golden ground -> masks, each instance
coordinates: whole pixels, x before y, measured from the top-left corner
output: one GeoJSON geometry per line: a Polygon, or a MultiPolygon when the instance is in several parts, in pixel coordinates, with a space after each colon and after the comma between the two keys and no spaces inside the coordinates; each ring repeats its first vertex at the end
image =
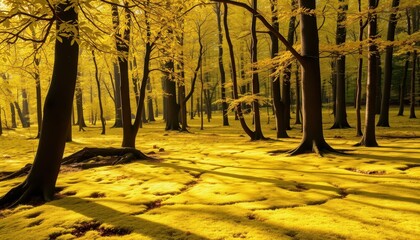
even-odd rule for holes
{"type": "MultiPolygon", "coordinates": [[[[76,172],[60,173],[57,186],[64,189],[59,193],[64,197],[36,207],[24,206],[0,212],[0,239],[247,239],[420,239],[420,120],[397,116],[391,111],[391,128],[377,128],[379,148],[352,147],[360,138],[355,136],[355,129],[329,130],[333,117],[326,112],[324,116],[326,141],[335,148],[346,151],[349,155],[327,155],[321,158],[314,154],[308,154],[290,157],[285,154],[271,154],[272,150],[287,151],[297,146],[300,140],[300,125],[294,126],[289,135],[293,138],[281,140],[274,139],[274,120],[264,119],[264,134],[274,140],[251,142],[230,115],[231,127],[221,127],[221,117],[216,115],[210,124],[205,121],[205,130],[199,130],[199,118],[189,122],[191,133],[169,132],[163,131],[163,120],[143,126],[137,138],[137,148],[161,161],[141,161],[125,165],[102,167],[76,172]]],[[[36,150],[37,140],[27,139],[35,134],[34,129],[6,131],[0,138],[0,171],[13,171],[32,161],[36,150]]],[[[121,129],[107,129],[107,135],[101,136],[99,127],[92,127],[81,133],[74,128],[74,142],[67,144],[65,156],[85,147],[118,147],[121,142],[121,129]]],[[[6,192],[25,178],[0,182],[0,196],[6,192]]],[[[353,109],[349,108],[349,123],[354,126],[353,109]]]]}

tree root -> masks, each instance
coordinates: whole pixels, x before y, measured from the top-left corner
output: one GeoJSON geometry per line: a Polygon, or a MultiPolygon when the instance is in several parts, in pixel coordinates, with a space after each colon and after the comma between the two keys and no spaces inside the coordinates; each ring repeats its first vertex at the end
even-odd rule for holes
{"type": "Polygon", "coordinates": [[[333,154],[345,154],[342,152],[334,149],[330,146],[324,141],[319,142],[314,140],[313,139],[312,144],[307,143],[309,142],[308,141],[304,141],[296,148],[287,152],[289,156],[294,156],[307,153],[315,153],[322,158],[324,154],[332,153],[333,154]]]}
{"type": "MultiPolygon", "coordinates": [[[[66,157],[62,159],[62,164],[71,167],[69,168],[88,169],[98,167],[129,163],[135,160],[153,160],[153,158],[147,156],[140,151],[134,148],[83,148],[83,149],[66,157]]],[[[32,164],[27,164],[22,168],[0,179],[0,181],[10,180],[19,177],[27,175],[30,171],[32,167],[32,164]]]]}
{"type": "Polygon", "coordinates": [[[13,179],[18,177],[23,176],[28,174],[32,167],[32,164],[26,164],[24,167],[19,170],[16,171],[11,173],[6,176],[2,178],[0,178],[0,182],[3,181],[13,179]]]}

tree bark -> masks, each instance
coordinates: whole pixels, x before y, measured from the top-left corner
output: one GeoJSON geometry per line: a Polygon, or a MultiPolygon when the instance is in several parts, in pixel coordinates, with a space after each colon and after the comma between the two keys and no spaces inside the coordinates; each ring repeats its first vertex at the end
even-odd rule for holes
{"type": "Polygon", "coordinates": [[[416,93],[415,89],[416,75],[417,57],[417,52],[415,49],[414,52],[412,54],[412,64],[411,79],[411,83],[410,104],[410,114],[409,118],[416,118],[415,109],[415,99],[416,93]]]}
{"type": "Polygon", "coordinates": [[[377,6],[380,0],[369,0],[368,27],[369,46],[368,59],[368,71],[366,92],[366,108],[364,134],[360,142],[356,146],[362,145],[368,147],[374,147],[378,146],[376,139],[375,130],[375,121],[376,95],[378,75],[378,48],[374,41],[377,36],[377,15],[375,12],[377,6]]]}
{"type": "Polygon", "coordinates": [[[22,100],[22,111],[24,122],[25,122],[25,126],[23,127],[30,127],[30,117],[29,108],[28,97],[27,92],[25,88],[22,88],[21,92],[22,100]]]}
{"type": "MultiPolygon", "coordinates": [[[[345,70],[346,64],[346,56],[339,53],[339,56],[337,56],[335,64],[336,71],[336,88],[332,90],[336,92],[334,121],[333,125],[330,129],[343,128],[351,128],[347,120],[346,105],[346,74],[345,70]]],[[[338,4],[339,4],[337,17],[336,40],[336,45],[343,45],[346,40],[346,28],[345,24],[346,20],[346,12],[348,9],[348,0],[338,0],[338,4]]]]}
{"type": "MultiPolygon", "coordinates": [[[[258,41],[256,31],[256,23],[257,17],[253,13],[251,24],[251,55],[252,73],[252,93],[254,97],[258,97],[260,95],[259,76],[257,67],[254,66],[258,62],[257,53],[257,47],[258,41]]],[[[261,123],[259,100],[255,98],[252,103],[254,118],[254,135],[253,140],[260,140],[265,139],[262,132],[261,123]]],[[[257,12],[257,6],[258,0],[252,0],[252,8],[257,12]]]]}
{"type": "MultiPolygon", "coordinates": [[[[302,104],[303,126],[303,136],[300,145],[289,153],[292,155],[309,152],[315,152],[320,155],[324,152],[335,152],[326,142],[323,135],[322,120],[321,84],[320,66],[319,59],[319,42],[317,25],[316,20],[316,16],[312,14],[302,13],[300,15],[301,41],[302,47],[301,51],[302,59],[301,63],[302,65],[302,104]]],[[[315,0],[299,0],[299,4],[302,9],[315,10],[315,0]]]]}
{"type": "MultiPolygon", "coordinates": [[[[390,127],[389,122],[389,109],[392,77],[393,63],[392,65],[393,53],[393,46],[391,45],[386,47],[385,64],[384,68],[385,68],[384,80],[382,92],[381,110],[377,126],[390,127]]],[[[390,15],[388,25],[387,37],[387,41],[394,42],[395,33],[397,22],[397,9],[399,5],[400,0],[392,0],[392,6],[393,11],[390,15]]]]}
{"type": "Polygon", "coordinates": [[[400,80],[399,97],[399,109],[398,116],[403,116],[404,112],[405,101],[406,91],[406,85],[408,72],[409,64],[410,53],[407,53],[407,58],[405,62],[403,71],[403,75],[400,80]]]}
{"type": "Polygon", "coordinates": [[[226,78],[224,66],[223,61],[223,36],[221,22],[222,15],[220,7],[221,3],[216,3],[216,14],[217,18],[218,34],[218,62],[220,75],[221,85],[221,92],[222,108],[222,112],[223,126],[229,126],[228,115],[228,105],[226,99],[226,87],[225,89],[226,78]]]}
{"type": "Polygon", "coordinates": [[[102,130],[101,134],[104,135],[106,131],[105,128],[105,119],[103,115],[103,110],[101,94],[101,88],[100,84],[99,73],[97,64],[94,50],[92,50],[92,56],[95,68],[95,77],[97,85],[98,97],[99,106],[100,112],[100,117],[102,128],[102,130]]]}
{"type": "MultiPolygon", "coordinates": [[[[287,125],[286,121],[291,121],[285,118],[289,114],[286,114],[285,105],[281,98],[280,91],[281,91],[280,84],[280,79],[279,75],[275,74],[277,70],[273,67],[271,71],[271,75],[270,79],[272,88],[272,93],[274,109],[276,124],[276,132],[277,138],[287,138],[289,137],[286,131],[287,125]]],[[[275,31],[279,31],[278,12],[278,0],[270,1],[271,5],[272,24],[275,31]]],[[[277,56],[279,52],[279,42],[277,37],[272,33],[270,33],[271,45],[271,59],[277,56]]],[[[290,32],[290,26],[292,25],[294,29],[294,20],[291,19],[295,17],[291,17],[289,24],[289,34],[290,32]]],[[[289,74],[288,80],[290,85],[290,69],[286,69],[285,75],[289,74]]]]}
{"type": "Polygon", "coordinates": [[[77,15],[72,0],[61,1],[56,7],[56,26],[57,32],[61,37],[61,41],[56,40],[55,45],[55,59],[50,87],[45,101],[44,110],[44,116],[39,143],[32,169],[24,182],[11,190],[0,199],[0,205],[2,208],[28,202],[34,199],[39,199],[43,201],[48,201],[52,200],[55,192],[55,186],[61,164],[61,160],[64,150],[66,137],[66,133],[70,125],[72,105],[77,75],[77,68],[79,47],[77,41],[71,41],[78,33],[77,15]],[[66,34],[59,34],[65,29],[64,24],[67,26],[72,23],[76,32],[65,32],[66,34]]]}

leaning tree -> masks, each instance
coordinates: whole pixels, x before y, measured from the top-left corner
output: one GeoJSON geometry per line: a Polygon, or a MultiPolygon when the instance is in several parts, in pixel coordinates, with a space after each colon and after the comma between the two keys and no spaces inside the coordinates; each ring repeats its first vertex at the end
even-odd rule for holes
{"type": "MultiPolygon", "coordinates": [[[[73,3],[74,1],[66,0],[61,1],[50,10],[47,15],[39,15],[26,14],[22,12],[8,15],[3,15],[4,18],[12,19],[21,15],[27,15],[26,22],[21,22],[17,28],[11,29],[6,37],[11,41],[20,33],[13,30],[25,28],[31,21],[43,20],[48,22],[47,29],[51,29],[55,20],[56,25],[55,58],[50,86],[45,100],[44,109],[44,114],[38,148],[31,171],[25,180],[19,185],[12,189],[0,199],[0,207],[6,207],[35,200],[47,201],[52,200],[55,192],[55,186],[59,171],[66,141],[66,133],[70,125],[72,105],[77,75],[78,54],[79,50],[78,37],[78,16],[73,3]]],[[[40,11],[46,11],[47,7],[43,7],[40,11]]]]}

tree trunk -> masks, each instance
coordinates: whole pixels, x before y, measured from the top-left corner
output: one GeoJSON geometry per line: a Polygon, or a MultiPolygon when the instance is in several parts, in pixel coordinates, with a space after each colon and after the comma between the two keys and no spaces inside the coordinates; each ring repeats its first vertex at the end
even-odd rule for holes
{"type": "MultiPolygon", "coordinates": [[[[300,16],[301,41],[302,47],[301,51],[302,59],[302,102],[303,124],[303,136],[300,145],[289,153],[292,155],[308,152],[315,152],[321,155],[324,152],[334,151],[326,142],[323,135],[322,120],[321,84],[321,80],[319,58],[319,43],[316,15],[301,13],[300,16]]],[[[310,10],[315,10],[315,0],[299,0],[299,7],[310,10]]]]}
{"type": "MultiPolygon", "coordinates": [[[[384,81],[383,85],[381,107],[380,116],[378,121],[377,126],[390,127],[389,122],[389,110],[392,76],[392,70],[393,46],[391,45],[386,47],[385,64],[384,69],[385,67],[384,81]]],[[[396,12],[399,5],[400,0],[392,0],[392,11],[393,11],[390,15],[388,24],[387,37],[387,41],[394,42],[395,33],[397,22],[397,14],[396,12]]]]}
{"type": "MultiPolygon", "coordinates": [[[[76,90],[76,103],[77,119],[77,123],[79,127],[79,131],[84,131],[84,129],[82,128],[86,127],[86,124],[84,119],[83,102],[83,94],[82,89],[80,85],[80,79],[77,83],[76,90]]],[[[80,76],[80,72],[78,72],[78,80],[80,76]]]]}
{"type": "MultiPolygon", "coordinates": [[[[78,52],[79,48],[77,41],[72,41],[72,35],[78,35],[76,32],[69,34],[67,31],[66,35],[61,34],[61,41],[56,40],[55,45],[55,60],[54,64],[51,84],[45,101],[44,112],[44,116],[39,143],[32,169],[24,182],[11,190],[0,199],[0,207],[6,207],[29,202],[33,199],[40,199],[43,201],[48,201],[52,200],[55,192],[55,186],[61,164],[61,160],[64,150],[66,137],[66,133],[70,125],[72,105],[77,75],[78,52]]],[[[63,26],[67,26],[73,24],[77,32],[77,15],[72,1],[68,0],[60,3],[56,7],[56,28],[59,35],[62,29],[69,29],[63,26]]]]}
{"type": "Polygon", "coordinates": [[[369,46],[368,59],[368,71],[366,93],[366,108],[364,134],[361,140],[357,145],[362,145],[368,147],[374,147],[378,146],[376,141],[375,128],[375,116],[377,81],[379,77],[377,67],[378,69],[378,48],[374,41],[377,36],[377,15],[373,12],[376,8],[379,0],[369,0],[368,27],[369,46]]]}
{"type": "Polygon", "coordinates": [[[399,109],[398,116],[403,116],[404,112],[405,99],[406,93],[406,85],[408,73],[409,63],[410,53],[407,53],[407,58],[404,65],[403,74],[402,78],[400,79],[399,98],[399,109]]]}
{"type": "Polygon", "coordinates": [[[30,127],[30,117],[29,108],[27,92],[25,88],[24,87],[21,91],[22,99],[22,112],[25,124],[24,128],[25,127],[30,127]]]}
{"type": "Polygon", "coordinates": [[[13,103],[18,114],[19,119],[23,128],[25,128],[30,127],[27,124],[25,117],[23,114],[23,113],[18,103],[16,101],[13,103]]]}
{"type": "Polygon", "coordinates": [[[167,72],[165,75],[165,83],[166,89],[165,87],[166,111],[167,111],[166,116],[166,125],[165,130],[180,130],[180,128],[178,116],[180,108],[178,104],[177,105],[176,94],[176,83],[174,79],[172,79],[172,75],[174,70],[174,65],[173,61],[169,61],[165,63],[165,68],[167,72]]]}
{"type": "Polygon", "coordinates": [[[412,54],[412,63],[411,80],[411,84],[410,103],[410,114],[409,118],[416,118],[415,111],[415,92],[416,94],[415,87],[416,75],[417,57],[417,52],[415,49],[414,52],[412,54]]]}
{"type": "Polygon", "coordinates": [[[226,90],[225,86],[226,80],[225,71],[223,61],[223,36],[221,23],[221,19],[222,15],[220,7],[221,3],[216,3],[216,14],[217,18],[218,34],[218,62],[220,74],[221,86],[221,90],[222,110],[223,126],[229,126],[228,115],[228,105],[226,99],[226,90]]]}
{"type": "Polygon", "coordinates": [[[97,64],[94,50],[92,50],[92,56],[95,68],[95,77],[97,85],[98,97],[100,113],[100,118],[102,127],[102,131],[101,134],[104,135],[105,133],[105,119],[103,115],[103,110],[101,94],[101,89],[99,75],[98,68],[97,64]]]}
{"type": "MultiPolygon", "coordinates": [[[[258,62],[257,55],[258,57],[257,46],[258,41],[256,31],[256,22],[257,18],[254,13],[252,16],[251,29],[251,62],[253,66],[252,69],[252,93],[254,97],[259,96],[260,92],[259,79],[259,75],[257,71],[257,67],[254,66],[258,62]]],[[[261,126],[259,99],[254,99],[252,103],[254,118],[254,135],[253,140],[260,140],[264,139],[261,126]]],[[[252,8],[257,11],[257,0],[252,0],[252,8]]]]}
{"type": "Polygon", "coordinates": [[[297,63],[296,66],[295,76],[296,82],[296,105],[295,120],[295,124],[301,124],[301,91],[300,82],[301,82],[299,74],[299,63],[297,63]]]}
{"type": "MultiPolygon", "coordinates": [[[[346,74],[345,70],[346,64],[346,56],[340,54],[336,59],[335,68],[336,66],[336,89],[332,90],[336,92],[336,101],[335,108],[334,123],[331,129],[340,128],[351,128],[347,121],[346,104],[346,74]]],[[[348,9],[348,0],[338,0],[339,7],[338,8],[337,22],[336,35],[336,45],[343,45],[346,40],[346,28],[345,24],[346,20],[346,12],[348,9]]]]}
{"type": "Polygon", "coordinates": [[[0,106],[0,137],[2,135],[3,131],[2,121],[1,114],[2,106],[0,106]]]}
{"type": "MultiPolygon", "coordinates": [[[[358,51],[359,56],[358,63],[358,73],[356,81],[356,132],[356,136],[363,136],[361,122],[361,112],[360,114],[361,109],[362,87],[363,64],[363,60],[362,55],[363,51],[363,47],[362,43],[363,39],[363,35],[364,29],[367,25],[363,23],[363,19],[361,17],[359,20],[359,36],[358,41],[359,39],[360,45],[358,51]]],[[[358,0],[358,10],[360,14],[361,12],[361,0],[358,0]]]]}
{"type": "Polygon", "coordinates": [[[119,67],[118,62],[113,62],[114,79],[115,83],[115,94],[114,92],[115,99],[115,122],[113,126],[113,128],[121,128],[122,126],[122,115],[121,96],[121,90],[120,92],[121,86],[121,76],[119,67]]]}
{"type": "Polygon", "coordinates": [[[10,103],[11,119],[12,126],[11,127],[13,128],[17,128],[16,116],[16,112],[14,104],[11,101],[10,103]]]}
{"type": "Polygon", "coordinates": [[[153,105],[152,88],[150,76],[147,80],[147,86],[146,86],[148,94],[147,96],[148,114],[148,121],[151,122],[155,121],[154,113],[153,109],[153,105]]]}
{"type": "MultiPolygon", "coordinates": [[[[281,98],[280,91],[281,91],[280,84],[280,78],[278,74],[275,75],[276,69],[272,67],[270,81],[271,81],[273,102],[274,107],[275,111],[276,129],[277,138],[287,138],[289,137],[286,131],[287,126],[286,121],[286,117],[284,117],[288,115],[285,110],[285,105],[281,98]]],[[[278,12],[277,7],[278,9],[278,4],[277,0],[273,0],[275,1],[271,1],[271,6],[272,22],[273,28],[277,31],[279,31],[278,12]]],[[[271,59],[277,56],[279,52],[279,41],[277,37],[272,33],[270,34],[271,44],[271,59]]],[[[289,24],[289,34],[290,32],[290,27],[294,28],[294,17],[291,17],[289,24]]],[[[290,82],[290,69],[286,69],[286,75],[288,70],[289,77],[288,81],[290,82]]]]}

